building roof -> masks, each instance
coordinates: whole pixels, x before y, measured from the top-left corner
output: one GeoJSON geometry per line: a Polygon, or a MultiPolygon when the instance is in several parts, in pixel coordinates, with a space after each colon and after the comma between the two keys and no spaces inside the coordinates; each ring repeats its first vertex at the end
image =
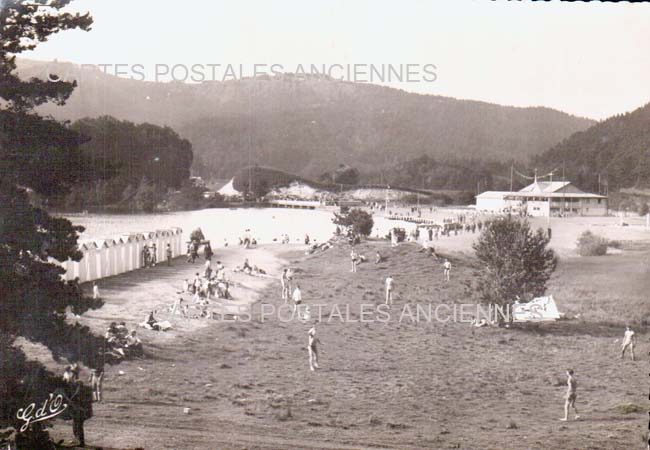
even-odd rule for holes
{"type": "Polygon", "coordinates": [[[544,193],[549,193],[556,192],[561,189],[571,184],[567,181],[545,182],[540,182],[536,181],[520,190],[521,193],[527,192],[544,193]]]}
{"type": "Polygon", "coordinates": [[[572,185],[569,181],[547,182],[540,182],[536,181],[517,192],[509,195],[510,198],[525,198],[534,197],[555,198],[559,197],[564,198],[606,198],[605,196],[584,192],[572,185]]]}
{"type": "Polygon", "coordinates": [[[568,181],[544,182],[535,181],[535,182],[516,192],[500,191],[486,191],[476,196],[476,198],[487,199],[519,199],[535,197],[552,198],[599,198],[604,199],[608,197],[584,192],[574,186],[568,181]]]}
{"type": "Polygon", "coordinates": [[[500,199],[504,197],[505,195],[510,194],[510,192],[504,191],[486,191],[476,196],[476,198],[495,198],[500,199]]]}
{"type": "Polygon", "coordinates": [[[520,198],[529,198],[533,197],[550,198],[599,198],[604,199],[608,197],[596,194],[580,192],[552,192],[548,193],[530,192],[520,192],[507,193],[507,197],[511,199],[520,198]]]}

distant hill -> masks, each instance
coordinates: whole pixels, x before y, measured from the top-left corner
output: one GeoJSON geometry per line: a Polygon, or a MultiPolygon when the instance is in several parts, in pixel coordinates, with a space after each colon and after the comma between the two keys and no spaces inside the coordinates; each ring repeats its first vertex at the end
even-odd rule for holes
{"type": "Polygon", "coordinates": [[[599,182],[598,177],[600,173],[601,192],[607,189],[611,191],[627,188],[645,189],[650,188],[650,103],[630,113],[614,116],[599,123],[584,131],[575,133],[546,152],[533,159],[535,165],[546,170],[560,167],[559,174],[564,166],[566,178],[582,188],[594,192],[598,190],[599,182]]]}
{"type": "Polygon", "coordinates": [[[384,199],[387,194],[393,199],[399,198],[404,202],[409,196],[411,201],[415,202],[419,193],[423,202],[434,202],[440,204],[461,203],[465,204],[473,200],[473,196],[467,196],[465,192],[449,190],[433,190],[413,188],[410,184],[399,185],[391,184],[388,192],[385,184],[360,183],[356,184],[347,184],[317,181],[292,174],[274,168],[259,166],[250,166],[237,171],[232,180],[232,186],[237,192],[244,193],[249,192],[256,196],[261,197],[273,191],[280,191],[291,186],[297,185],[326,194],[335,194],[340,197],[359,200],[384,199]]]}
{"type": "Polygon", "coordinates": [[[67,79],[79,79],[79,85],[65,107],[44,106],[41,110],[63,120],[107,115],[137,123],[144,122],[169,126],[192,143],[195,156],[193,171],[204,177],[230,177],[238,169],[253,164],[267,165],[301,175],[315,178],[344,162],[366,172],[427,155],[437,159],[452,155],[457,158],[513,159],[523,161],[546,150],[575,132],[587,129],[593,121],[543,107],[520,108],[430,95],[421,95],[381,86],[340,81],[322,77],[289,75],[278,78],[262,78],[195,84],[145,82],[111,76],[96,69],[81,69],[73,64],[20,60],[18,69],[23,77],[57,74],[67,79]]]}

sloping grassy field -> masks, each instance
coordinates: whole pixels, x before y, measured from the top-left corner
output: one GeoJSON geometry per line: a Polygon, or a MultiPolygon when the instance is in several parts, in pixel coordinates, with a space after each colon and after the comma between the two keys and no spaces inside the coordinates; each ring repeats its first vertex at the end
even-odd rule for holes
{"type": "MultiPolygon", "coordinates": [[[[306,304],[325,304],[324,313],[335,305],[348,306],[350,320],[360,319],[360,304],[380,304],[383,300],[383,281],[389,273],[395,278],[396,298],[389,323],[366,323],[323,320],[317,327],[322,344],[321,369],[310,373],[307,362],[307,331],[313,324],[297,321],[281,322],[276,315],[259,321],[260,303],[255,306],[257,321],[215,322],[202,327],[185,327],[160,339],[157,333],[142,331],[149,358],[108,369],[104,403],[95,406],[95,417],[87,423],[87,442],[113,448],[180,449],[363,449],[642,449],[647,428],[647,334],[641,323],[648,319],[648,264],[646,247],[630,247],[621,254],[592,259],[570,258],[562,261],[549,286],[561,311],[578,318],[519,329],[475,328],[463,323],[398,320],[405,304],[473,303],[472,281],[478,266],[467,254],[447,254],[453,265],[451,283],[443,281],[441,262],[418,252],[416,245],[406,244],[394,249],[382,242],[362,243],[358,251],[373,261],[377,249],[388,258],[383,264],[365,263],[355,275],[349,271],[349,248],[343,244],[322,254],[305,257],[299,252],[284,255],[295,269],[306,304]],[[578,407],[582,417],[579,421],[561,422],[566,368],[573,368],[579,381],[578,407]],[[640,336],[636,362],[618,359],[619,341],[628,322],[635,326],[640,336]]],[[[263,291],[261,303],[280,307],[279,282],[263,291]]],[[[113,293],[105,286],[107,305],[140,288],[122,283],[122,291],[113,293]]],[[[138,294],[142,301],[169,287],[161,283],[148,285],[148,294],[138,294]]],[[[67,424],[56,426],[62,437],[70,434],[67,424]]],[[[113,321],[118,309],[108,307],[113,321]]]]}

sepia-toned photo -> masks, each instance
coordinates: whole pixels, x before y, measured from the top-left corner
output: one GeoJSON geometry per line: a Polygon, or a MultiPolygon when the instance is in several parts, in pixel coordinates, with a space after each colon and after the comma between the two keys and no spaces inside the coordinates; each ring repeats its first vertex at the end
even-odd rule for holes
{"type": "Polygon", "coordinates": [[[0,450],[394,450],[650,449],[650,365],[650,3],[458,1],[224,0],[0,0],[0,450]]]}

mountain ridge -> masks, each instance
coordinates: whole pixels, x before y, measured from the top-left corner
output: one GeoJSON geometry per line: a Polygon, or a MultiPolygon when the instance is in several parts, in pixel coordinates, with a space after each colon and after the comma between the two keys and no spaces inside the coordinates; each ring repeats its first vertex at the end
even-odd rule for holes
{"type": "Polygon", "coordinates": [[[385,86],[336,80],[320,76],[299,76],[288,74],[278,77],[263,77],[189,84],[175,82],[159,83],[119,78],[96,69],[83,69],[71,63],[19,60],[19,72],[26,77],[60,73],[64,79],[79,79],[79,85],[65,107],[40,107],[40,112],[65,120],[108,115],[138,123],[144,122],[171,127],[192,143],[195,156],[194,172],[204,176],[226,178],[240,168],[255,164],[271,166],[303,176],[316,177],[343,162],[363,170],[391,167],[400,162],[426,155],[438,158],[453,155],[457,157],[523,161],[550,148],[577,131],[582,131],[597,122],[544,107],[517,107],[425,94],[417,94],[385,86]]]}

